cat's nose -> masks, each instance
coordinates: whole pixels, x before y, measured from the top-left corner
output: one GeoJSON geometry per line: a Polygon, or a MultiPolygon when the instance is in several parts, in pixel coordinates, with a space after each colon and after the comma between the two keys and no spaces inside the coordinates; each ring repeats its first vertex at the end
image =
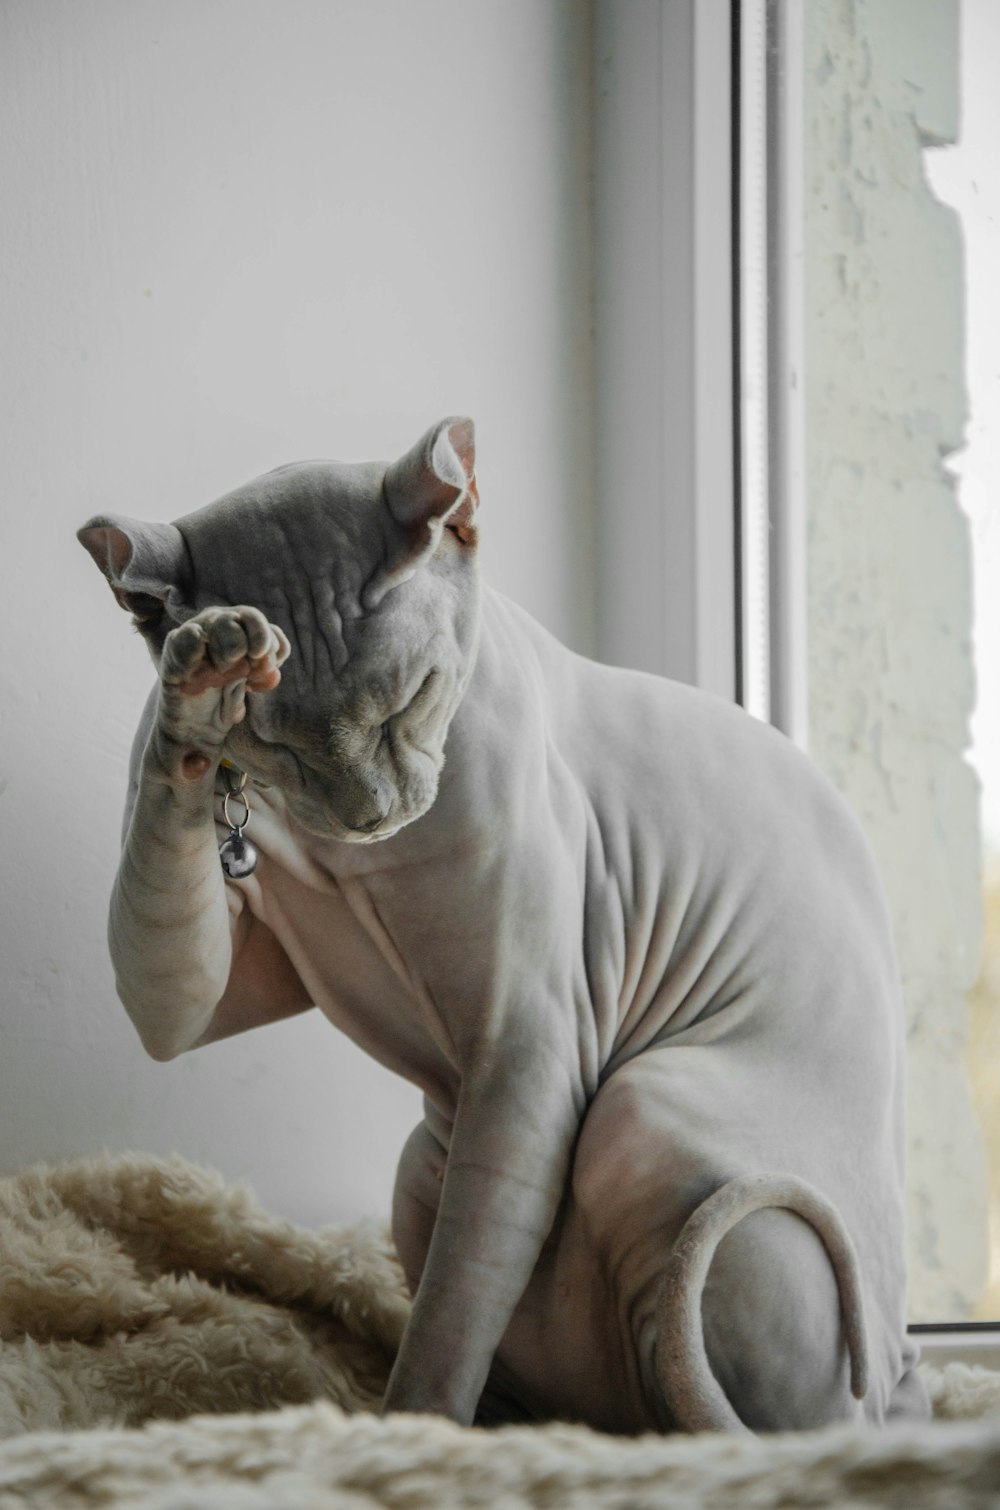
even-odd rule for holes
{"type": "Polygon", "coordinates": [[[388,815],[392,804],[391,795],[383,792],[371,792],[370,801],[364,805],[368,810],[370,817],[364,818],[359,813],[352,826],[358,833],[371,833],[381,825],[388,815]]]}
{"type": "Polygon", "coordinates": [[[353,799],[344,816],[353,831],[360,834],[369,834],[378,828],[387,817],[392,806],[393,794],[387,784],[373,780],[357,786],[351,795],[353,799]]]}

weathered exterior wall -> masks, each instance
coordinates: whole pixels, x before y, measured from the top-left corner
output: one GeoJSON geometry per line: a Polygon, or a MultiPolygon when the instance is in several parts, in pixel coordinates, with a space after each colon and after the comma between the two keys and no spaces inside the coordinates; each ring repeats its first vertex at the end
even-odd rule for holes
{"type": "Polygon", "coordinates": [[[968,529],[943,459],[961,445],[966,409],[962,355],[962,248],[957,217],[933,197],[925,177],[923,147],[954,140],[958,127],[958,0],[808,0],[806,36],[806,319],[810,750],[842,789],[867,829],[889,891],[909,1020],[911,1317],[918,1320],[967,1315],[985,1284],[987,1249],[984,1159],[962,1056],[967,1028],[966,994],[977,974],[980,925],[977,786],[964,755],[974,691],[971,645],[971,583],[968,529]]]}

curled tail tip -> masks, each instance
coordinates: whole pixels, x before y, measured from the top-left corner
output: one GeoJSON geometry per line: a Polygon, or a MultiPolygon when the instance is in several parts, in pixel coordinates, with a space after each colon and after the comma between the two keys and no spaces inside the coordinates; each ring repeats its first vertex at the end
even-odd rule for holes
{"type": "Polygon", "coordinates": [[[850,1349],[851,1369],[851,1392],[853,1397],[859,1401],[863,1400],[868,1392],[870,1381],[869,1365],[866,1346],[863,1337],[854,1341],[850,1349]]]}

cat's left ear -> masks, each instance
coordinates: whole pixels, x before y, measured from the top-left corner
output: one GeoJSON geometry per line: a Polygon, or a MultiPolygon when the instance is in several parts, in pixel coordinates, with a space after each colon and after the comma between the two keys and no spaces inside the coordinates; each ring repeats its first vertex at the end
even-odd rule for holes
{"type": "Polygon", "coordinates": [[[432,427],[408,453],[387,468],[384,481],[384,502],[399,531],[398,549],[394,551],[381,585],[382,592],[408,579],[435,551],[445,530],[449,531],[463,547],[474,548],[478,540],[477,512],[479,504],[475,475],[475,431],[472,419],[453,416],[432,427]]]}
{"type": "Polygon", "coordinates": [[[119,605],[131,613],[138,628],[154,627],[165,607],[178,619],[186,617],[184,593],[188,575],[188,557],[183,538],[175,525],[150,523],[116,515],[101,515],[91,519],[76,534],[105,577],[119,605]]]}

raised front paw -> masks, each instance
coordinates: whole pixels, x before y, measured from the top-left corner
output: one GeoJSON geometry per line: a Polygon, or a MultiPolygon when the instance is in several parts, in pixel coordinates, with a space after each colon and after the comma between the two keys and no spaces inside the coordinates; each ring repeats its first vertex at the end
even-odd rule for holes
{"type": "Polygon", "coordinates": [[[171,743],[189,748],[182,757],[186,763],[186,774],[200,774],[216,758],[229,731],[246,716],[245,692],[267,693],[280,682],[280,667],[290,652],[289,642],[281,629],[270,623],[258,609],[248,606],[206,608],[170,632],[164,643],[159,665],[161,686],[159,728],[171,743]],[[202,754],[202,762],[190,758],[202,754]]]}

